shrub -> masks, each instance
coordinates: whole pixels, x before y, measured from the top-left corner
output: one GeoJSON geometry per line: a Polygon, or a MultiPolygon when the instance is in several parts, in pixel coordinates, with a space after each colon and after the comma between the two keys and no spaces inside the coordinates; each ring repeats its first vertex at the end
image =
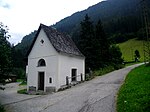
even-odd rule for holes
{"type": "Polygon", "coordinates": [[[4,107],[0,104],[0,112],[5,112],[5,111],[4,107]]]}
{"type": "Polygon", "coordinates": [[[13,74],[17,75],[17,78],[21,79],[25,79],[26,75],[25,77],[25,70],[21,68],[14,68],[12,72],[13,74]]]}
{"type": "Polygon", "coordinates": [[[94,72],[94,76],[100,76],[115,70],[113,66],[108,66],[104,68],[100,68],[99,70],[95,70],[94,72]]]}

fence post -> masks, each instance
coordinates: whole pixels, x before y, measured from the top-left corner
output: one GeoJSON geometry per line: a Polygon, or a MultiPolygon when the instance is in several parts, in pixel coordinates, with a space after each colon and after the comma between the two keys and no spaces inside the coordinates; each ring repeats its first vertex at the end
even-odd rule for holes
{"type": "Polygon", "coordinates": [[[81,83],[83,80],[83,74],[81,72],[81,83]]]}
{"type": "Polygon", "coordinates": [[[66,85],[69,85],[69,78],[70,77],[66,76],[66,85]]]}

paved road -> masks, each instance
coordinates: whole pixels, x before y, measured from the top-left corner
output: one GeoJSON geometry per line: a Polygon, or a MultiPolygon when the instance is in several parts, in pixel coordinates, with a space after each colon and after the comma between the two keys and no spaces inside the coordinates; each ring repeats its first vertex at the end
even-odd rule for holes
{"type": "Polygon", "coordinates": [[[115,101],[117,92],[124,80],[126,75],[131,70],[140,65],[134,65],[129,67],[112,72],[104,76],[96,77],[96,78],[92,80],[75,86],[70,89],[52,94],[41,96],[30,98],[24,99],[20,99],[20,101],[13,103],[4,103],[6,109],[7,107],[7,112],[115,112],[115,101]]]}

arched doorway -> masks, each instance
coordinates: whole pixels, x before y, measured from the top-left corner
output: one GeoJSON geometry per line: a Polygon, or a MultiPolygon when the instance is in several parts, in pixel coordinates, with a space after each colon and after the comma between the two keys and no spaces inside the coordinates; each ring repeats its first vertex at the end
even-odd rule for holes
{"type": "MultiPolygon", "coordinates": [[[[44,87],[45,79],[44,81],[45,77],[45,72],[43,71],[44,72],[40,72],[42,71],[38,72],[38,90],[43,90],[44,92],[44,87]]],[[[38,67],[45,67],[46,65],[46,63],[44,59],[40,59],[38,62],[38,67]]]]}
{"type": "Polygon", "coordinates": [[[38,75],[38,90],[43,90],[44,92],[44,84],[45,80],[44,82],[45,74],[44,72],[39,72],[38,75]]]}

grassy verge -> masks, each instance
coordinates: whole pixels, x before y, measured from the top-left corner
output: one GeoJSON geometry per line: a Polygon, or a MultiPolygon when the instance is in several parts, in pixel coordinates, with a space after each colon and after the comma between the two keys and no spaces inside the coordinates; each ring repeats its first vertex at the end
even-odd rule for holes
{"type": "Polygon", "coordinates": [[[129,73],[125,81],[124,85],[122,85],[118,94],[117,105],[117,112],[149,112],[150,110],[150,66],[146,66],[144,65],[137,68],[136,68],[129,73]]]}
{"type": "Polygon", "coordinates": [[[20,82],[19,86],[23,85],[27,85],[27,84],[26,80],[22,79],[17,79],[17,82],[20,82]]]}
{"type": "Polygon", "coordinates": [[[17,79],[17,82],[22,82],[24,80],[22,79],[17,79]]]}
{"type": "Polygon", "coordinates": [[[27,89],[21,89],[23,90],[18,90],[17,93],[22,94],[27,94],[27,89]]]}
{"type": "Polygon", "coordinates": [[[126,62],[125,67],[130,66],[136,64],[143,63],[141,62],[137,62],[131,61],[133,62],[126,62]]]}
{"type": "Polygon", "coordinates": [[[23,85],[27,85],[27,82],[26,81],[22,81],[19,85],[19,86],[23,85]]]}
{"type": "Polygon", "coordinates": [[[124,66],[124,65],[121,64],[116,66],[115,65],[113,66],[108,66],[104,68],[100,68],[99,70],[95,70],[93,73],[94,76],[101,76],[111,72],[115,70],[117,70],[125,67],[124,66]]]}
{"type": "Polygon", "coordinates": [[[100,76],[113,71],[115,70],[113,66],[107,66],[109,67],[102,68],[98,70],[95,70],[93,74],[95,75],[93,76],[100,76]]]}

